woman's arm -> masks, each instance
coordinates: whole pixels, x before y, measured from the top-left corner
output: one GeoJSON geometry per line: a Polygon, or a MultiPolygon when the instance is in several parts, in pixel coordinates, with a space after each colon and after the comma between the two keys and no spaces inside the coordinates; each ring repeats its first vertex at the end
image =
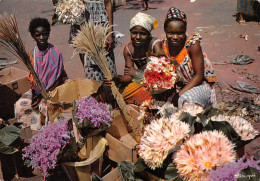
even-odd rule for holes
{"type": "Polygon", "coordinates": [[[162,48],[162,41],[158,39],[154,38],[153,38],[151,42],[152,50],[151,54],[152,53],[157,54],[162,48]]]}
{"type": "Polygon", "coordinates": [[[127,44],[124,48],[123,53],[125,61],[125,63],[124,76],[117,77],[117,82],[131,83],[130,82],[132,81],[132,77],[134,74],[136,70],[134,68],[134,64],[131,58],[131,56],[126,46],[127,46],[127,44]]]}
{"type": "Polygon", "coordinates": [[[112,28],[113,22],[113,15],[112,4],[111,0],[104,0],[104,3],[105,7],[108,17],[108,24],[110,27],[108,32],[111,34],[107,37],[107,39],[110,45],[112,45],[114,43],[113,32],[112,34],[113,30],[113,26],[112,28]]]}
{"type": "Polygon", "coordinates": [[[191,59],[193,69],[194,73],[194,76],[188,83],[184,88],[179,91],[179,95],[180,95],[186,91],[202,83],[202,81],[204,77],[204,62],[202,50],[199,42],[197,40],[196,43],[191,45],[191,46],[187,48],[189,55],[191,59]]]}

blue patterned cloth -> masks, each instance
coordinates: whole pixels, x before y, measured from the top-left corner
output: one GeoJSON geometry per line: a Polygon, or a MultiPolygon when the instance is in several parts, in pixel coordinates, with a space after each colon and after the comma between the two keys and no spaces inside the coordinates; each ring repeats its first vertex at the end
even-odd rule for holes
{"type": "Polygon", "coordinates": [[[246,14],[247,15],[255,15],[254,8],[253,10],[254,1],[256,0],[237,0],[237,12],[246,14]]]}

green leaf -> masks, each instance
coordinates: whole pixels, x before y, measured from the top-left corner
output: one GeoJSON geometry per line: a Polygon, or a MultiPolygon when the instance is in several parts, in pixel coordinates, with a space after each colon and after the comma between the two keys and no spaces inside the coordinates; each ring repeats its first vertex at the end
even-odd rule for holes
{"type": "Polygon", "coordinates": [[[135,181],[135,177],[134,173],[135,169],[135,164],[134,166],[131,162],[125,161],[121,161],[123,162],[119,162],[118,165],[119,170],[121,174],[122,179],[125,181],[135,181]]]}
{"type": "Polygon", "coordinates": [[[12,154],[18,151],[18,149],[12,148],[6,145],[1,142],[0,143],[0,153],[7,154],[12,154]]]}
{"type": "Polygon", "coordinates": [[[183,181],[183,180],[180,176],[176,167],[173,163],[170,163],[167,168],[165,174],[165,180],[170,181],[183,181]]]}
{"type": "Polygon", "coordinates": [[[203,112],[197,114],[198,118],[199,117],[201,121],[203,126],[206,126],[207,122],[207,120],[213,116],[220,114],[220,111],[218,109],[214,108],[213,107],[211,102],[210,102],[204,106],[203,111],[203,112]]]}
{"type": "Polygon", "coordinates": [[[16,127],[17,126],[10,125],[5,127],[0,130],[0,143],[1,141],[4,145],[8,146],[12,144],[19,136],[22,131],[22,130],[16,127]]]}
{"type": "Polygon", "coordinates": [[[135,164],[135,172],[139,172],[143,171],[147,168],[149,167],[145,164],[145,163],[143,159],[140,157],[139,157],[135,164]]]}
{"type": "Polygon", "coordinates": [[[176,151],[180,148],[184,141],[184,139],[182,139],[177,142],[175,147],[170,150],[169,150],[168,154],[170,154],[176,151]]]}
{"type": "Polygon", "coordinates": [[[72,162],[81,161],[80,157],[78,155],[78,148],[76,142],[75,137],[71,137],[69,143],[68,142],[64,148],[60,150],[59,154],[57,156],[57,163],[72,162]]]}
{"type": "Polygon", "coordinates": [[[31,160],[27,158],[25,158],[24,163],[24,165],[28,166],[30,164],[31,160]]]}
{"type": "Polygon", "coordinates": [[[103,179],[94,172],[92,172],[92,181],[105,181],[103,179]]]}
{"type": "Polygon", "coordinates": [[[195,132],[195,128],[194,125],[196,121],[196,117],[190,115],[189,113],[186,112],[182,113],[179,117],[179,118],[181,121],[186,123],[189,124],[190,128],[190,133],[189,133],[190,135],[194,133],[195,132]]]}
{"type": "Polygon", "coordinates": [[[222,131],[229,140],[236,145],[235,148],[236,149],[237,149],[247,144],[253,140],[260,136],[260,135],[256,136],[254,139],[245,141],[241,140],[241,138],[236,132],[232,126],[226,121],[215,121],[209,120],[208,124],[202,129],[205,130],[217,130],[222,131]]]}
{"type": "Polygon", "coordinates": [[[237,176],[237,181],[259,181],[260,179],[260,172],[255,168],[251,167],[247,167],[246,169],[241,170],[237,176]]]}

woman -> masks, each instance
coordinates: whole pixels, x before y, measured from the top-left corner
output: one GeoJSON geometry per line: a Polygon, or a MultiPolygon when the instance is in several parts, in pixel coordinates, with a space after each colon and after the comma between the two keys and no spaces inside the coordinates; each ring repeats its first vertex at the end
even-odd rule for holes
{"type": "Polygon", "coordinates": [[[213,87],[208,83],[213,83],[217,80],[212,66],[205,55],[203,55],[202,50],[200,45],[200,41],[201,37],[199,35],[195,35],[189,38],[188,38],[186,34],[187,26],[187,20],[186,16],[184,12],[178,9],[173,7],[168,10],[164,25],[164,30],[166,34],[166,39],[160,42],[163,53],[177,68],[177,74],[179,78],[178,82],[176,84],[178,90],[177,91],[172,100],[173,103],[181,109],[184,105],[189,104],[196,104],[202,106],[204,106],[211,101],[215,107],[216,105],[216,100],[214,91],[213,87]]]}
{"type": "Polygon", "coordinates": [[[258,0],[237,0],[237,21],[240,23],[246,23],[245,18],[252,16],[251,17],[257,16],[256,17],[259,24],[260,22],[260,1],[258,0]]]}
{"type": "Polygon", "coordinates": [[[158,51],[160,47],[156,45],[157,39],[152,37],[151,32],[152,30],[157,28],[159,22],[155,18],[147,14],[139,12],[131,19],[130,24],[130,35],[131,41],[124,48],[123,53],[125,60],[125,65],[124,76],[113,77],[113,80],[117,83],[131,84],[126,87],[122,94],[124,98],[127,103],[133,103],[139,105],[146,99],[150,99],[151,97],[145,90],[142,86],[134,82],[132,83],[132,79],[135,74],[137,70],[143,67],[147,64],[147,52],[151,52],[158,51]],[[137,68],[136,70],[135,65],[137,68]]]}
{"type": "MultiPolygon", "coordinates": [[[[63,60],[62,55],[56,47],[48,42],[49,37],[50,33],[50,25],[47,19],[43,18],[35,18],[30,21],[29,30],[30,33],[37,45],[35,47],[30,53],[30,59],[36,73],[43,86],[47,92],[52,90],[58,86],[64,83],[67,78],[67,75],[64,69],[63,60]]],[[[31,74],[30,73],[29,78],[31,85],[31,91],[27,92],[16,104],[15,109],[16,114],[16,118],[22,122],[24,121],[31,126],[32,130],[37,130],[41,128],[40,116],[39,112],[43,113],[46,117],[46,108],[39,88],[31,74]],[[31,105],[29,104],[31,101],[31,105]]]]}
{"type": "Polygon", "coordinates": [[[150,0],[142,0],[142,11],[144,11],[149,10],[148,1],[150,0]]]}
{"type": "MultiPolygon", "coordinates": [[[[108,23],[109,27],[110,26],[109,30],[109,34],[107,38],[107,46],[108,56],[107,54],[108,65],[112,75],[116,76],[117,75],[115,62],[113,50],[114,46],[113,27],[112,28],[113,22],[113,18],[112,5],[111,0],[83,0],[86,10],[86,22],[100,23],[104,24],[108,23]]],[[[82,54],[80,54],[80,59],[83,65],[86,77],[86,78],[94,80],[101,82],[104,82],[104,78],[101,71],[91,58],[90,56],[82,54]]],[[[79,29],[80,31],[80,25],[72,25],[70,30],[70,34],[69,43],[72,43],[72,39],[77,33],[79,29]]]]}

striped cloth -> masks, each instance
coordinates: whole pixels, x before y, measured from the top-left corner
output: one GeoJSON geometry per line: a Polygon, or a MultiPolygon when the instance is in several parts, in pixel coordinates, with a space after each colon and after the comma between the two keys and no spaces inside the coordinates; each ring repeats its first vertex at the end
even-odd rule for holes
{"type": "MultiPolygon", "coordinates": [[[[49,44],[49,47],[44,51],[40,51],[37,46],[35,46],[34,51],[34,59],[33,63],[34,69],[45,89],[48,90],[59,77],[64,69],[63,64],[63,59],[62,55],[58,50],[58,49],[51,44],[49,44]]],[[[40,93],[39,86],[38,88],[37,84],[35,90],[37,95],[41,94],[40,93]]]]}
{"type": "Polygon", "coordinates": [[[243,13],[247,15],[255,15],[255,13],[253,8],[254,2],[256,0],[237,0],[237,12],[239,13],[243,13]]]}

